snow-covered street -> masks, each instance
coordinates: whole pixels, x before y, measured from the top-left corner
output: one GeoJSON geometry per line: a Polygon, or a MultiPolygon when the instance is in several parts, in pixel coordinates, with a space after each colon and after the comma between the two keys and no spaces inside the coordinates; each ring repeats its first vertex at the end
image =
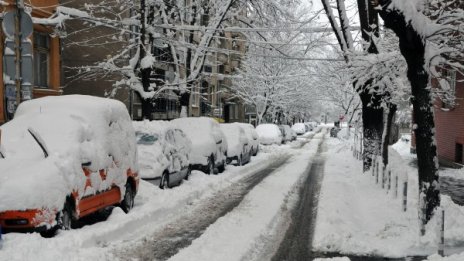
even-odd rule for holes
{"type": "Polygon", "coordinates": [[[3,247],[0,253],[0,260],[123,260],[132,259],[150,260],[154,258],[180,260],[239,260],[247,256],[261,261],[263,253],[269,254],[268,250],[278,243],[279,235],[278,231],[285,231],[287,224],[286,217],[297,197],[297,193],[304,173],[316,151],[322,137],[326,131],[316,134],[310,133],[294,142],[281,146],[272,146],[263,147],[261,153],[244,167],[228,166],[226,172],[216,176],[194,171],[188,180],[181,186],[168,190],[162,190],[150,183],[142,181],[135,202],[135,208],[127,215],[119,208],[114,208],[107,221],[85,226],[71,231],[61,231],[53,238],[46,239],[37,234],[19,234],[13,233],[4,235],[3,247]]]}

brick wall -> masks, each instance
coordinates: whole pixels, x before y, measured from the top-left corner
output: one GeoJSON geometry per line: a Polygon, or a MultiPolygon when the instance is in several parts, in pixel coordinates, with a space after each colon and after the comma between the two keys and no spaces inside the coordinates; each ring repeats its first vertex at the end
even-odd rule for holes
{"type": "MultiPolygon", "coordinates": [[[[456,91],[456,105],[450,108],[444,107],[441,100],[437,100],[435,103],[435,115],[436,135],[438,155],[440,159],[455,162],[456,144],[464,144],[464,82],[458,82],[459,80],[463,80],[464,76],[457,74],[456,91]]],[[[460,159],[462,163],[464,159],[460,159]]]]}

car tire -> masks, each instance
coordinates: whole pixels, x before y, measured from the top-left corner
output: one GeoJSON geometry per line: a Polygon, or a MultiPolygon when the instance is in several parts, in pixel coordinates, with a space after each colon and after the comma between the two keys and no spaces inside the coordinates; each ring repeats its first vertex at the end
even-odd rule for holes
{"type": "Polygon", "coordinates": [[[55,237],[57,230],[61,229],[62,230],[68,230],[72,229],[73,219],[73,213],[71,204],[68,202],[66,202],[62,210],[56,214],[56,217],[57,225],[47,230],[40,233],[42,237],[47,238],[55,237]]]}
{"type": "Polygon", "coordinates": [[[255,156],[258,154],[258,148],[256,148],[256,151],[255,149],[252,155],[255,156]]]}
{"type": "Polygon", "coordinates": [[[186,176],[185,175],[184,180],[188,180],[190,175],[191,175],[191,169],[189,165],[186,176]]]}
{"type": "Polygon", "coordinates": [[[224,172],[226,167],[226,163],[225,160],[223,160],[221,165],[219,166],[218,167],[218,171],[219,173],[223,173],[224,172]]]}
{"type": "Polygon", "coordinates": [[[70,204],[66,203],[62,211],[60,212],[58,225],[59,229],[64,230],[70,230],[72,227],[73,212],[70,206],[70,204]]]}
{"type": "Polygon", "coordinates": [[[169,188],[169,174],[166,170],[165,173],[164,171],[161,177],[159,186],[161,190],[162,189],[169,188]]]}
{"type": "Polygon", "coordinates": [[[130,183],[128,181],[125,186],[125,193],[123,201],[120,204],[121,209],[126,213],[129,213],[131,209],[132,209],[134,205],[135,191],[133,191],[133,189],[130,183]]]}
{"type": "Polygon", "coordinates": [[[208,164],[207,166],[206,173],[209,175],[215,174],[214,171],[215,166],[214,157],[212,156],[210,156],[208,160],[208,164]]]}

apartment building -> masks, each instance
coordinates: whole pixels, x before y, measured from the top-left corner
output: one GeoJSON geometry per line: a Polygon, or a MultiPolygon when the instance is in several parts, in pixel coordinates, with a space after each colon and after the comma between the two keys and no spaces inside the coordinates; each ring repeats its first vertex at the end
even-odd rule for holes
{"type": "MultiPolygon", "coordinates": [[[[32,98],[37,98],[45,96],[62,94],[61,85],[61,63],[60,40],[54,32],[53,27],[46,26],[38,24],[34,24],[32,33],[29,38],[32,44],[33,66],[32,98]]],[[[53,14],[60,1],[57,0],[33,0],[25,2],[25,10],[30,13],[33,18],[47,18],[53,14]]],[[[0,74],[0,82],[2,86],[0,89],[0,116],[0,124],[4,123],[11,116],[7,112],[7,103],[4,74],[0,74]]],[[[3,31],[0,34],[1,41],[0,46],[1,51],[0,54],[2,61],[4,60],[6,36],[3,31]]],[[[14,0],[5,1],[11,4],[1,6],[2,12],[14,10],[14,0]]],[[[3,63],[0,63],[1,70],[4,72],[3,63]]]]}

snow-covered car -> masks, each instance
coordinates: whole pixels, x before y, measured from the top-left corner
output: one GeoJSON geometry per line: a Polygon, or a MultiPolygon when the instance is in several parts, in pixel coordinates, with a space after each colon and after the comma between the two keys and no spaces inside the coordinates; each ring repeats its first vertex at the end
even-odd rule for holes
{"type": "Polygon", "coordinates": [[[216,172],[216,168],[220,172],[224,172],[226,163],[227,141],[220,127],[218,122],[210,118],[204,117],[191,117],[187,118],[181,118],[171,121],[174,126],[182,130],[191,141],[192,143],[192,150],[190,156],[190,164],[192,169],[204,171],[205,173],[212,174],[216,172]]]}
{"type": "Polygon", "coordinates": [[[259,150],[259,137],[253,125],[246,123],[236,123],[239,124],[243,128],[248,138],[248,139],[250,146],[251,154],[254,156],[256,156],[259,150]]]}
{"type": "Polygon", "coordinates": [[[261,124],[256,127],[256,131],[258,134],[260,143],[264,145],[276,144],[280,145],[283,141],[283,137],[281,132],[278,126],[274,124],[261,124]]]}
{"type": "Polygon", "coordinates": [[[4,231],[40,231],[44,235],[53,235],[57,229],[70,229],[74,221],[109,206],[118,205],[127,213],[132,207],[139,183],[135,137],[131,121],[125,105],[119,101],[82,95],[39,98],[21,103],[17,109],[14,119],[1,126],[0,185],[0,224],[4,231]]]}
{"type": "Polygon", "coordinates": [[[293,141],[297,139],[297,133],[289,126],[288,125],[290,132],[292,142],[293,141]]]}
{"type": "Polygon", "coordinates": [[[229,163],[235,160],[238,166],[240,166],[249,162],[251,158],[251,147],[247,136],[243,128],[237,123],[229,123],[227,124],[220,124],[221,129],[226,137],[228,146],[227,151],[227,162],[229,163]]]}
{"type": "Polygon", "coordinates": [[[191,149],[191,142],[181,130],[172,126],[168,121],[142,121],[133,123],[136,135],[138,155],[139,157],[139,177],[146,180],[151,180],[160,179],[159,188],[171,187],[174,185],[179,185],[183,179],[187,179],[190,173],[189,162],[189,157],[191,149]]]}
{"type": "Polygon", "coordinates": [[[296,133],[297,135],[301,135],[305,133],[306,131],[306,127],[304,123],[295,123],[292,127],[292,128],[296,133]]]}
{"type": "Polygon", "coordinates": [[[292,140],[296,139],[296,133],[294,138],[293,133],[295,132],[289,127],[291,126],[285,125],[279,125],[279,129],[280,129],[283,136],[283,142],[285,143],[289,141],[294,141],[292,140]]]}
{"type": "Polygon", "coordinates": [[[307,132],[313,131],[313,127],[312,124],[311,124],[307,122],[305,123],[304,124],[306,129],[306,133],[307,132]]]}

